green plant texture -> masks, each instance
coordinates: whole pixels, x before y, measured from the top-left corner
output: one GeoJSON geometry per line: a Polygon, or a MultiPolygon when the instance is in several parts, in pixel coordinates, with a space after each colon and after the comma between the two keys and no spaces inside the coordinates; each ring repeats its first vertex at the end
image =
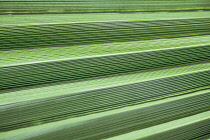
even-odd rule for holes
{"type": "Polygon", "coordinates": [[[210,11],[192,11],[200,9],[209,9],[209,1],[195,0],[182,0],[167,2],[161,0],[157,1],[117,0],[113,2],[104,0],[94,1],[63,0],[59,1],[39,0],[34,1],[0,0],[1,5],[0,26],[0,140],[99,140],[103,139],[114,140],[177,140],[205,139],[209,138],[210,122],[210,20],[210,11]],[[135,11],[153,11],[157,12],[132,12],[135,11]],[[66,12],[78,12],[80,13],[63,14],[66,12]],[[111,11],[116,13],[106,13],[111,11]],[[59,14],[49,14],[54,12],[59,14]],[[14,13],[9,15],[4,13],[14,13]]]}

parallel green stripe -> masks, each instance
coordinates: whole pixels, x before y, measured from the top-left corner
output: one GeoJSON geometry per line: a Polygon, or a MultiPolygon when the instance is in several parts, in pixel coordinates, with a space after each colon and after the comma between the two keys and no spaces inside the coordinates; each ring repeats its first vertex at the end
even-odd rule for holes
{"type": "Polygon", "coordinates": [[[73,123],[72,125],[68,124],[58,127],[51,128],[44,131],[40,130],[39,132],[34,133],[34,132],[23,135],[20,135],[20,137],[15,137],[14,139],[24,139],[30,138],[31,140],[36,139],[63,139],[67,138],[78,139],[76,138],[85,139],[100,139],[105,138],[124,133],[129,132],[143,128],[144,128],[174,120],[174,119],[178,119],[199,113],[209,110],[210,107],[208,103],[208,98],[210,94],[208,90],[202,94],[198,94],[190,97],[161,104],[140,109],[133,110],[112,115],[106,116],[101,118],[91,119],[87,121],[77,123],[73,123]],[[197,104],[201,104],[198,106],[197,104]]]}
{"type": "Polygon", "coordinates": [[[79,14],[48,14],[50,15],[43,14],[39,14],[31,16],[32,15],[1,15],[1,19],[0,26],[21,26],[38,25],[49,24],[47,25],[60,24],[81,23],[103,22],[108,22],[137,21],[144,21],[161,20],[165,20],[186,19],[195,19],[206,18],[210,18],[210,12],[208,11],[200,11],[198,12],[168,12],[170,13],[164,12],[144,13],[126,13],[122,14],[114,13],[99,13],[79,14]]]}
{"type": "Polygon", "coordinates": [[[147,52],[165,50],[169,49],[173,49],[193,47],[197,47],[210,45],[210,35],[206,35],[204,36],[199,36],[187,37],[168,39],[162,39],[142,41],[122,42],[113,43],[105,44],[100,44],[86,45],[66,47],[54,47],[38,49],[21,50],[17,50],[0,52],[0,67],[4,67],[11,66],[28,64],[39,63],[43,62],[60,61],[79,59],[89,58],[93,57],[97,57],[113,55],[129,54],[134,53],[147,52]]]}
{"type": "Polygon", "coordinates": [[[173,77],[151,81],[116,87],[104,89],[100,89],[96,90],[78,93],[68,95],[29,101],[4,105],[0,106],[0,116],[2,116],[0,120],[1,131],[7,131],[11,129],[16,129],[21,127],[25,127],[33,125],[36,125],[36,120],[43,123],[64,119],[71,117],[79,116],[97,112],[102,111],[113,109],[125,106],[132,104],[137,104],[153,100],[164,98],[181,94],[186,94],[187,92],[191,92],[191,90],[199,90],[200,87],[209,88],[210,82],[208,79],[210,79],[210,71],[205,71],[207,72],[203,72],[173,77]]]}
{"type": "Polygon", "coordinates": [[[79,82],[69,83],[59,85],[55,85],[44,87],[35,88],[24,90],[10,92],[2,94],[0,94],[1,105],[15,103],[19,102],[32,100],[46,98],[70,94],[95,90],[120,86],[126,85],[143,82],[158,79],[170,77],[179,76],[187,74],[193,74],[193,73],[209,71],[210,69],[210,63],[203,63],[205,64],[200,64],[188,66],[174,68],[159,70],[153,71],[134,74],[123,75],[119,76],[104,78],[79,82]]]}
{"type": "Polygon", "coordinates": [[[199,136],[200,135],[201,136],[209,130],[210,112],[210,111],[209,111],[202,113],[176,120],[166,123],[151,127],[144,129],[139,130],[121,135],[114,137],[106,139],[109,140],[122,140],[135,139],[150,140],[155,139],[160,140],[164,139],[169,140],[173,139],[171,137],[173,136],[178,137],[184,139],[193,139],[199,136]],[[206,127],[203,131],[198,129],[200,128],[198,127],[203,128],[201,127],[206,127]],[[192,134],[192,130],[194,130],[197,132],[193,132],[192,134]],[[180,136],[180,134],[185,135],[181,137],[180,136]]]}
{"type": "MultiPolygon", "coordinates": [[[[184,139],[202,139],[207,136],[209,135],[210,125],[210,119],[190,125],[185,127],[180,130],[178,131],[180,132],[174,131],[176,132],[170,131],[172,132],[165,132],[170,134],[165,134],[165,137],[163,134],[161,135],[154,136],[159,138],[159,140],[165,139],[166,140],[176,139],[178,137],[184,139]],[[172,133],[174,134],[171,134],[172,133]],[[160,139],[161,138],[163,139],[160,139]]],[[[152,138],[146,138],[141,140],[151,140],[154,138],[150,137],[152,138]]]]}
{"type": "Polygon", "coordinates": [[[161,51],[140,53],[121,55],[102,57],[91,58],[85,59],[81,59],[69,61],[62,61],[27,65],[23,65],[10,67],[4,67],[0,69],[0,73],[3,73],[0,75],[1,83],[1,90],[13,89],[18,88],[40,85],[53,83],[79,80],[104,76],[133,72],[142,71],[160,68],[199,62],[205,61],[209,61],[210,57],[210,46],[204,46],[202,47],[196,47],[190,48],[169,50],[161,51]]]}
{"type": "MultiPolygon", "coordinates": [[[[0,127],[0,139],[17,140],[40,140],[88,139],[92,140],[97,139],[139,139],[152,140],[157,138],[172,140],[177,138],[185,140],[190,139],[200,139],[205,138],[209,135],[210,125],[208,113],[210,109],[209,99],[210,93],[210,12],[202,12],[136,13],[107,13],[93,14],[29,15],[0,15],[1,20],[0,27],[0,127]]],[[[52,1],[44,0],[32,1],[0,0],[0,14],[8,8],[14,9],[9,12],[69,12],[69,8],[74,12],[80,12],[81,7],[85,12],[107,11],[118,11],[120,6],[127,5],[120,11],[136,11],[140,5],[148,10],[165,10],[177,7],[173,10],[209,8],[208,2],[195,0],[189,3],[189,0],[166,3],[166,1],[155,1],[117,0],[110,3],[110,0],[100,0],[96,2],[85,0],[78,5],[78,0],[68,0],[54,1],[55,6],[51,9],[52,1]],[[2,5],[7,6],[1,9],[2,5]],[[200,4],[194,7],[199,2],[200,4]]]]}
{"type": "Polygon", "coordinates": [[[205,9],[209,9],[209,1],[197,0],[182,0],[184,1],[167,0],[163,1],[159,0],[151,1],[152,0],[147,1],[139,0],[117,0],[113,1],[109,0],[85,1],[77,0],[63,1],[65,0],[59,1],[48,1],[44,0],[34,1],[33,0],[27,1],[21,1],[17,0],[9,1],[2,0],[0,8],[2,13],[26,13],[53,12],[97,12],[120,11],[151,11],[172,10],[188,10],[205,9]]]}
{"type": "Polygon", "coordinates": [[[171,102],[168,104],[162,104],[158,106],[154,106],[150,108],[146,108],[142,110],[135,110],[130,112],[126,112],[119,114],[111,116],[108,116],[104,118],[101,118],[87,122],[86,122],[81,125],[81,123],[75,124],[75,126],[68,126],[64,127],[61,131],[57,131],[50,133],[46,135],[41,135],[35,138],[47,139],[51,139],[56,136],[56,138],[61,138],[59,139],[70,137],[73,139],[75,138],[94,139],[110,137],[111,136],[126,132],[151,126],[152,125],[158,124],[162,122],[165,122],[185,116],[192,115],[209,109],[208,100],[206,99],[210,94],[205,93],[207,94],[206,95],[198,96],[193,98],[189,98],[185,100],[175,101],[177,102],[171,102]],[[201,102],[203,103],[199,105],[201,106],[197,106],[197,103],[199,103],[201,102]],[[67,134],[66,131],[63,130],[67,129],[67,134]],[[112,120],[111,122],[109,121],[112,120]],[[85,128],[90,128],[88,129],[85,128]],[[70,131],[71,133],[68,132],[70,131]]]}
{"type": "MultiPolygon", "coordinates": [[[[32,127],[25,128],[1,133],[2,134],[1,137],[5,139],[6,138],[12,137],[17,138],[18,135],[28,135],[29,133],[29,137],[33,137],[35,135],[39,135],[44,132],[45,133],[51,132],[52,129],[56,129],[56,127],[58,128],[68,124],[68,125],[72,126],[80,122],[89,122],[89,120],[94,120],[100,118],[104,118],[104,117],[112,115],[130,111],[138,109],[141,109],[152,106],[156,106],[163,103],[169,103],[178,100],[184,99],[195,96],[204,94],[210,91],[208,90],[203,90],[205,91],[201,91],[193,93],[175,97],[171,98],[167,98],[163,100],[153,101],[155,102],[150,102],[138,105],[125,107],[123,108],[107,111],[99,113],[97,113],[80,117],[73,118],[61,121],[53,122],[54,123],[49,123],[32,127]],[[34,134],[31,134],[32,133],[34,134]]],[[[26,136],[23,136],[22,139],[26,138],[26,136]]],[[[21,137],[18,138],[21,139],[21,137]]]]}
{"type": "Polygon", "coordinates": [[[0,28],[1,38],[0,42],[2,45],[0,49],[2,50],[21,49],[34,48],[41,47],[60,46],[79,45],[84,44],[103,43],[119,41],[131,41],[148,39],[152,39],[174,37],[186,36],[199,35],[205,35],[210,34],[210,22],[209,18],[204,18],[202,19],[183,19],[175,20],[155,21],[143,21],[121,22],[115,22],[93,23],[87,23],[59,25],[38,25],[11,27],[6,27],[0,28]]]}

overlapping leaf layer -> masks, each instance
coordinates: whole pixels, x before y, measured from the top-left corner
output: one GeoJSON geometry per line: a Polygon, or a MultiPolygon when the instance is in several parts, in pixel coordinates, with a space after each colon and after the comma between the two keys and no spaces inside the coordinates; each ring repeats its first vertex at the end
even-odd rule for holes
{"type": "Polygon", "coordinates": [[[151,140],[174,140],[203,139],[209,136],[210,124],[210,31],[210,21],[209,12],[205,11],[198,12],[167,13],[165,17],[160,16],[166,13],[132,13],[123,15],[120,19],[116,14],[107,13],[87,14],[81,19],[74,18],[82,15],[77,14],[65,15],[34,15],[29,17],[25,15],[2,15],[3,21],[0,25],[0,51],[0,121],[0,138],[11,140],[81,140],[111,139],[116,140],[140,139],[151,140]],[[46,22],[41,19],[48,18],[46,22]]]}

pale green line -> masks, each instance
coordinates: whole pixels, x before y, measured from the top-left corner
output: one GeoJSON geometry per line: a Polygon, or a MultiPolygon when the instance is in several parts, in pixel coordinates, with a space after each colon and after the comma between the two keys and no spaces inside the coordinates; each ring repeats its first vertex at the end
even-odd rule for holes
{"type": "Polygon", "coordinates": [[[167,131],[182,127],[187,125],[191,124],[205,120],[206,120],[210,119],[210,111],[205,112],[201,113],[188,117],[187,117],[180,119],[168,122],[169,123],[166,123],[158,125],[143,129],[135,131],[128,133],[113,137],[106,139],[107,140],[132,140],[139,139],[154,135],[167,131]]]}
{"type": "Polygon", "coordinates": [[[205,36],[184,37],[180,38],[168,39],[162,39],[142,41],[123,42],[113,43],[100,44],[88,45],[73,46],[67,47],[58,47],[46,48],[23,50],[6,51],[0,52],[0,67],[16,66],[18,65],[31,64],[45,62],[63,61],[68,60],[80,59],[96,57],[115,55],[126,54],[146,52],[173,49],[179,49],[183,48],[196,47],[210,45],[210,35],[203,35],[205,36]]]}
{"type": "Polygon", "coordinates": [[[202,64],[199,64],[188,66],[173,68],[161,70],[146,72],[134,74],[125,75],[99,79],[80,82],[70,83],[58,85],[54,85],[50,86],[37,88],[18,91],[10,92],[2,94],[0,94],[0,105],[32,100],[45,98],[58,96],[70,94],[87,91],[105,88],[115,87],[130,84],[142,82],[152,80],[169,77],[195,73],[197,72],[201,72],[210,70],[210,63],[206,63],[202,64]]]}
{"type": "Polygon", "coordinates": [[[191,19],[203,18],[210,18],[210,12],[208,11],[198,11],[196,12],[171,12],[145,13],[126,13],[122,14],[114,13],[99,13],[79,14],[61,14],[55,15],[51,14],[51,15],[47,14],[33,15],[1,15],[1,20],[0,27],[3,26],[23,26],[33,25],[54,24],[60,24],[75,23],[79,23],[100,22],[106,22],[127,21],[141,21],[162,20],[182,19],[186,19],[193,18],[191,19]]]}
{"type": "MultiPolygon", "coordinates": [[[[175,101],[181,99],[187,98],[199,95],[209,93],[210,91],[210,90],[202,90],[204,91],[200,91],[189,94],[185,94],[185,95],[168,98],[161,100],[155,101],[137,105],[131,106],[126,107],[118,109],[108,111],[97,113],[84,116],[72,118],[60,121],[54,122],[36,126],[19,129],[6,132],[0,133],[0,139],[4,139],[17,136],[19,135],[26,134],[32,132],[35,134],[38,132],[47,132],[51,130],[51,128],[62,127],[63,126],[68,124],[69,125],[73,125],[79,122],[80,123],[90,120],[106,116],[116,114],[133,110],[147,107],[164,103],[169,103],[167,102],[175,101]]],[[[57,128],[59,129],[61,128],[57,128]]]]}

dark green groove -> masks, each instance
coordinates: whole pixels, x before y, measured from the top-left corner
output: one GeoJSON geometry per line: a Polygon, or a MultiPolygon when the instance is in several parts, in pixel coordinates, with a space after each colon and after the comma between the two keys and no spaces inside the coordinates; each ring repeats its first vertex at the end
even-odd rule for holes
{"type": "Polygon", "coordinates": [[[86,44],[101,43],[113,42],[120,41],[129,41],[149,39],[165,38],[186,36],[199,35],[205,35],[210,34],[210,18],[202,18],[200,19],[179,19],[175,20],[145,21],[116,22],[110,22],[88,23],[60,24],[38,25],[16,26],[4,26],[0,27],[0,35],[1,33],[0,42],[1,46],[0,50],[24,49],[33,48],[45,47],[60,46],[66,46],[86,44]]]}
{"type": "Polygon", "coordinates": [[[140,139],[143,140],[164,140],[172,140],[174,139],[179,140],[183,140],[200,139],[200,140],[204,137],[209,134],[210,126],[209,121],[210,123],[210,119],[209,119],[202,121],[191,124],[188,125],[183,127],[168,131],[155,135],[140,139]]]}
{"type": "Polygon", "coordinates": [[[203,46],[201,47],[197,47],[181,49],[177,49],[160,51],[148,52],[131,54],[119,55],[100,57],[91,58],[66,61],[51,62],[47,63],[42,63],[23,65],[18,66],[4,67],[0,68],[0,80],[1,85],[0,90],[4,90],[11,89],[41,85],[59,82],[64,82],[97,77],[117,74],[124,73],[134,72],[173,66],[199,62],[206,61],[210,60],[210,46],[203,46]]]}
{"type": "Polygon", "coordinates": [[[58,1],[58,0],[54,1],[50,0],[35,0],[37,1],[31,0],[1,0],[0,3],[1,3],[0,8],[0,13],[43,13],[41,12],[47,13],[51,13],[55,12],[59,13],[61,12],[65,13],[65,12],[69,13],[76,12],[113,12],[140,11],[162,11],[167,10],[165,11],[172,10],[176,11],[181,10],[189,10],[206,9],[210,9],[210,2],[207,0],[163,0],[165,1],[159,0],[146,0],[148,1],[142,0],[114,0],[116,1],[110,0],[62,0],[58,1]]]}
{"type": "Polygon", "coordinates": [[[0,68],[0,72],[3,75],[0,75],[1,83],[1,90],[13,89],[18,88],[39,85],[48,84],[58,82],[72,81],[81,79],[97,77],[116,74],[147,70],[159,68],[172,66],[181,65],[203,61],[208,61],[210,57],[210,46],[202,46],[204,47],[187,48],[183,49],[179,49],[160,51],[140,53],[121,55],[91,58],[86,59],[82,59],[67,61],[62,61],[45,63],[41,63],[25,65],[6,67],[0,68]]]}
{"type": "Polygon", "coordinates": [[[163,98],[195,89],[199,89],[201,87],[206,87],[210,85],[210,71],[202,72],[160,79],[128,85],[102,89],[73,94],[54,97],[23,102],[0,106],[0,116],[2,116],[0,120],[0,124],[1,131],[6,131],[30,126],[35,125],[37,120],[43,123],[51,122],[56,120],[60,120],[77,116],[79,116],[101,111],[108,110],[125,106],[163,98]]]}
{"type": "Polygon", "coordinates": [[[82,122],[69,125],[64,125],[59,127],[53,128],[49,131],[43,132],[39,132],[38,131],[39,135],[29,133],[15,137],[20,139],[21,137],[25,138],[28,137],[32,140],[42,139],[46,140],[59,139],[69,139],[67,138],[76,139],[81,139],[79,140],[88,139],[101,139],[108,138],[113,136],[122,134],[156,125],[184,117],[196,114],[201,112],[206,111],[210,108],[208,97],[210,96],[210,93],[206,93],[204,94],[177,100],[166,103],[134,110],[120,113],[114,115],[110,115],[82,122]]]}

